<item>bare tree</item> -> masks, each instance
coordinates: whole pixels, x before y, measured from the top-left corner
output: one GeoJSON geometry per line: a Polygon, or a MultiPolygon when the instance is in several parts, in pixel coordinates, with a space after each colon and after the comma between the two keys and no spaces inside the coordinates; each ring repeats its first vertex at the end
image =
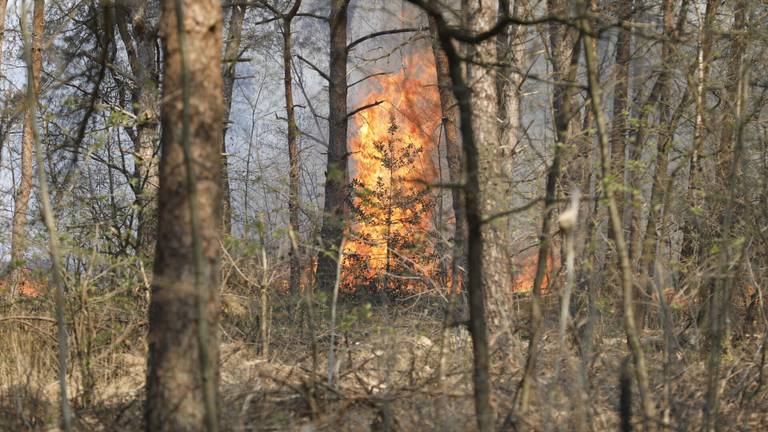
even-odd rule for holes
{"type": "MultiPolygon", "coordinates": [[[[536,268],[532,290],[531,319],[531,338],[529,344],[524,377],[521,382],[517,402],[520,410],[524,412],[528,409],[531,385],[534,379],[541,333],[541,293],[548,267],[547,263],[551,245],[551,229],[553,222],[562,160],[563,150],[571,142],[574,106],[575,82],[580,52],[579,47],[579,34],[571,28],[552,22],[550,26],[549,39],[553,68],[553,74],[557,83],[553,91],[553,110],[555,118],[555,127],[556,139],[551,164],[548,170],[545,189],[544,210],[536,268]]],[[[554,15],[565,15],[569,14],[567,2],[558,1],[549,3],[550,13],[554,15]]]]}
{"type": "Polygon", "coordinates": [[[335,270],[343,233],[343,228],[347,194],[348,171],[347,160],[347,128],[348,124],[347,109],[347,11],[349,0],[331,0],[331,7],[329,23],[330,31],[330,58],[328,79],[329,85],[329,134],[323,214],[320,237],[322,242],[321,249],[317,259],[317,273],[316,278],[318,290],[328,293],[332,292],[336,277],[335,270]]]}
{"type": "MultiPolygon", "coordinates": [[[[22,137],[21,160],[21,174],[14,202],[14,210],[12,224],[11,259],[12,280],[14,284],[18,282],[18,271],[23,265],[24,257],[28,247],[28,231],[29,203],[32,186],[33,167],[32,163],[33,153],[33,132],[28,118],[24,125],[22,137]]],[[[44,0],[34,0],[32,27],[31,64],[32,73],[28,76],[31,80],[30,84],[34,89],[34,94],[39,95],[40,80],[42,65],[42,59],[45,5],[44,0]]],[[[33,109],[27,106],[28,110],[33,109]]]]}
{"type": "Polygon", "coordinates": [[[226,137],[229,126],[236,72],[240,54],[243,24],[246,11],[246,4],[232,3],[228,28],[228,35],[225,42],[222,69],[224,100],[224,123],[221,155],[222,163],[222,230],[225,235],[231,234],[231,215],[232,211],[231,200],[231,194],[229,182],[229,172],[226,142],[226,137]]]}
{"type": "Polygon", "coordinates": [[[583,41],[591,102],[591,107],[595,117],[599,142],[602,182],[608,203],[609,218],[614,234],[614,243],[616,248],[621,279],[623,302],[622,312],[627,340],[634,362],[634,371],[640,395],[644,424],[646,429],[655,429],[655,410],[643,349],[641,345],[635,317],[633,294],[633,277],[631,265],[616,201],[613,192],[614,185],[610,178],[609,140],[607,133],[607,122],[602,106],[602,93],[597,74],[597,54],[596,45],[591,43],[595,29],[591,19],[586,17],[586,7],[582,7],[580,12],[582,16],[579,21],[584,32],[583,41]]]}
{"type": "Polygon", "coordinates": [[[157,196],[159,184],[158,171],[159,129],[159,72],[157,43],[158,33],[158,23],[160,10],[158,0],[138,0],[117,6],[115,16],[118,30],[125,47],[135,84],[132,88],[131,101],[136,120],[135,133],[129,134],[134,141],[135,167],[132,186],[136,200],[138,218],[137,249],[141,257],[148,260],[152,258],[156,241],[157,221],[157,196]]]}

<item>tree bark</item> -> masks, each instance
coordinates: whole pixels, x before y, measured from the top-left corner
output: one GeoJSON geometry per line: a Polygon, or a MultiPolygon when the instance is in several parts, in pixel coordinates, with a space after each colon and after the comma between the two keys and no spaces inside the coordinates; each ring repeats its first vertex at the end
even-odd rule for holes
{"type": "MultiPolygon", "coordinates": [[[[24,264],[24,257],[28,248],[28,226],[29,204],[32,186],[33,166],[32,160],[33,156],[33,132],[28,118],[24,124],[22,138],[21,161],[21,168],[20,179],[14,202],[14,211],[12,221],[11,259],[11,280],[17,284],[18,271],[24,264]]],[[[33,86],[33,93],[39,97],[40,79],[42,64],[42,41],[44,34],[44,22],[45,4],[44,0],[35,0],[33,14],[31,56],[32,68],[31,81],[26,84],[33,86]]]]}
{"type": "MultiPolygon", "coordinates": [[[[484,268],[483,279],[485,310],[490,334],[507,327],[506,318],[510,309],[512,274],[512,269],[507,248],[510,244],[510,233],[505,218],[493,218],[510,208],[510,183],[503,173],[503,164],[511,158],[511,149],[498,143],[501,137],[499,121],[496,72],[491,66],[497,63],[496,40],[490,39],[473,46],[472,57],[474,63],[471,74],[471,103],[474,138],[478,153],[478,162],[477,174],[480,187],[479,196],[481,216],[488,220],[482,222],[483,252],[483,262],[484,268]]],[[[498,14],[498,1],[470,1],[468,6],[472,18],[470,28],[477,32],[486,30],[495,24],[498,14]]],[[[517,131],[509,131],[510,136],[514,136],[517,131]]]]}
{"type": "Polygon", "coordinates": [[[321,242],[317,262],[317,286],[320,291],[330,293],[333,289],[336,276],[337,261],[343,233],[346,211],[348,172],[347,160],[348,154],[347,145],[347,14],[348,0],[331,0],[330,29],[329,96],[329,142],[326,169],[324,210],[320,236],[321,242]]]}
{"type": "MultiPolygon", "coordinates": [[[[462,198],[461,188],[457,186],[463,182],[463,161],[461,143],[459,132],[459,115],[458,104],[453,92],[453,83],[450,76],[448,60],[446,55],[440,44],[437,26],[434,17],[430,17],[429,21],[433,52],[435,58],[436,74],[440,97],[442,116],[442,125],[444,133],[446,146],[446,157],[449,174],[449,181],[453,186],[451,190],[452,206],[455,220],[454,231],[454,248],[453,253],[457,269],[466,269],[466,219],[462,198]]],[[[463,280],[462,271],[458,270],[453,276],[458,284],[463,280]]]]}
{"type": "Polygon", "coordinates": [[[229,127],[233,93],[238,60],[242,37],[242,31],[246,8],[245,4],[233,4],[229,20],[229,33],[225,44],[222,69],[224,100],[224,121],[221,154],[222,212],[222,219],[221,223],[223,235],[231,235],[231,194],[229,182],[226,140],[226,135],[229,127]]]}
{"type": "MultiPolygon", "coordinates": [[[[467,288],[469,300],[469,319],[468,326],[472,338],[474,399],[478,430],[482,432],[494,431],[495,416],[491,400],[492,389],[490,384],[489,365],[490,361],[486,317],[486,300],[484,270],[485,250],[483,231],[483,204],[480,174],[481,151],[478,143],[485,139],[497,140],[499,135],[489,136],[487,130],[480,134],[474,129],[478,126],[484,126],[481,121],[476,121],[477,115],[473,111],[475,103],[483,99],[471,94],[466,82],[460,56],[454,43],[450,28],[439,10],[418,2],[434,19],[441,46],[446,55],[447,63],[460,116],[461,133],[466,179],[463,196],[467,225],[467,288]]],[[[484,85],[479,88],[484,90],[485,100],[490,101],[489,105],[495,107],[495,81],[492,76],[486,76],[484,85]]],[[[481,23],[497,13],[497,5],[484,2],[481,23]]],[[[487,41],[481,52],[494,54],[494,41],[487,41]]],[[[476,7],[478,2],[472,2],[471,6],[476,7]]]]}
{"type": "Polygon", "coordinates": [[[294,293],[299,292],[301,270],[298,241],[300,231],[299,220],[299,171],[300,165],[299,160],[298,137],[299,133],[295,115],[295,108],[293,99],[291,62],[292,48],[292,32],[291,27],[292,21],[301,5],[301,0],[296,0],[290,12],[282,17],[283,57],[284,87],[287,124],[287,133],[289,164],[289,223],[292,234],[292,251],[290,257],[289,290],[294,293]]]}
{"type": "Polygon", "coordinates": [[[221,62],[221,9],[218,0],[164,0],[162,4],[162,35],[165,61],[162,111],[162,152],[160,164],[159,225],[149,317],[146,431],[216,431],[218,423],[218,299],[220,239],[221,186],[220,177],[221,124],[223,120],[221,62]],[[184,14],[180,26],[177,16],[184,14]]]}
{"type": "MultiPolygon", "coordinates": [[[[7,4],[7,0],[0,0],[0,63],[4,57],[3,54],[6,20],[7,4]]],[[[0,78],[3,78],[5,76],[4,71],[0,68],[0,78]]],[[[0,152],[2,149],[2,143],[0,143],[0,152]]]]}

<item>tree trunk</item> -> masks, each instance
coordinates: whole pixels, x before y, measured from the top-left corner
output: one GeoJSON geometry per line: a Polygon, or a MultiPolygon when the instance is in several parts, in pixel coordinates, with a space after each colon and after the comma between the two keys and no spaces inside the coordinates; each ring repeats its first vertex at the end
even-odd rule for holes
{"type": "Polygon", "coordinates": [[[747,6],[745,0],[737,0],[734,5],[734,20],[731,35],[730,57],[728,61],[727,75],[724,77],[725,87],[727,97],[724,101],[723,117],[717,163],[718,185],[726,186],[730,175],[730,168],[733,157],[733,147],[736,118],[735,113],[738,102],[739,83],[743,57],[745,52],[744,32],[746,28],[746,10],[747,6]]]}
{"type": "MultiPolygon", "coordinates": [[[[642,276],[640,294],[650,300],[650,282],[649,278],[653,273],[652,267],[656,257],[656,250],[658,243],[658,231],[661,225],[661,217],[664,211],[663,204],[667,193],[666,188],[668,181],[669,152],[672,142],[676,122],[673,120],[669,106],[672,74],[671,72],[673,47],[667,39],[662,44],[662,70],[659,76],[658,99],[658,131],[656,161],[656,166],[653,180],[647,225],[640,248],[640,259],[639,271],[642,276]]],[[[664,0],[662,6],[664,33],[672,37],[676,36],[675,27],[674,4],[671,0],[664,0]]],[[[646,317],[646,307],[641,306],[638,313],[642,324],[646,317]]]]}
{"type": "Polygon", "coordinates": [[[130,20],[132,24],[133,38],[128,34],[125,16],[117,14],[118,27],[128,54],[130,64],[136,85],[132,95],[132,100],[137,121],[134,146],[136,156],[133,189],[138,212],[137,243],[137,250],[140,257],[149,260],[153,257],[156,240],[157,226],[157,195],[159,183],[158,164],[159,135],[158,96],[159,89],[158,85],[159,71],[157,60],[157,39],[159,7],[157,0],[142,0],[132,6],[130,13],[130,20]]]}
{"type": "Polygon", "coordinates": [[[157,21],[159,13],[159,3],[153,0],[145,0],[122,8],[118,7],[115,14],[117,26],[125,48],[135,83],[132,92],[132,108],[137,120],[135,133],[132,137],[134,143],[135,165],[131,187],[134,193],[137,210],[137,240],[135,246],[139,256],[148,261],[152,259],[156,242],[158,173],[157,152],[159,148],[158,89],[157,40],[157,21]],[[129,21],[132,27],[129,33],[129,21]]]}
{"type": "MultiPolygon", "coordinates": [[[[2,61],[4,56],[3,55],[4,41],[6,21],[7,4],[7,0],[0,0],[0,64],[2,61]]],[[[5,76],[4,71],[0,68],[0,78],[3,78],[5,76]]],[[[2,143],[0,143],[0,152],[2,149],[2,143]]]]}
{"type": "MultiPolygon", "coordinates": [[[[496,37],[496,54],[499,65],[496,75],[498,117],[500,121],[500,146],[506,158],[502,162],[502,170],[503,182],[510,185],[514,182],[513,174],[514,156],[518,150],[521,116],[521,87],[526,76],[519,72],[524,62],[527,27],[522,25],[509,25],[496,37]]],[[[524,15],[520,7],[521,2],[517,1],[513,6],[506,2],[499,2],[499,14],[503,16],[520,16],[524,15]]],[[[509,217],[506,221],[506,228],[511,234],[513,227],[513,218],[509,217]]]]}
{"type": "MultiPolygon", "coordinates": [[[[10,279],[16,284],[18,277],[18,271],[24,264],[24,256],[27,252],[29,203],[32,187],[33,165],[32,160],[33,154],[33,132],[28,118],[24,123],[22,139],[20,181],[16,192],[12,222],[11,263],[12,274],[10,279]]],[[[32,58],[32,82],[26,84],[33,86],[34,94],[39,96],[40,78],[42,66],[42,40],[44,33],[44,22],[45,4],[44,0],[35,0],[33,13],[31,54],[32,58]]]]}
{"type": "MultiPolygon", "coordinates": [[[[579,47],[577,34],[567,27],[554,23],[549,26],[554,80],[560,84],[554,86],[553,109],[555,120],[556,141],[553,153],[553,159],[548,171],[545,190],[544,212],[541,230],[537,264],[532,291],[531,320],[531,333],[524,376],[520,385],[520,391],[517,403],[522,413],[528,409],[530,390],[534,380],[541,326],[541,290],[548,269],[547,260],[551,246],[551,227],[555,209],[558,181],[561,175],[560,168],[563,151],[570,144],[572,135],[571,126],[573,118],[573,101],[575,94],[575,86],[567,84],[575,81],[578,68],[579,47]]],[[[553,1],[548,4],[550,14],[567,14],[567,3],[563,1],[553,1]]]]}
{"type": "MultiPolygon", "coordinates": [[[[613,176],[620,187],[618,195],[621,199],[616,200],[621,219],[624,221],[624,213],[625,177],[624,173],[628,108],[629,74],[631,37],[631,33],[627,28],[619,27],[617,36],[615,58],[614,75],[613,115],[611,129],[610,142],[613,176]]],[[[619,16],[631,13],[632,0],[621,0],[616,3],[617,12],[619,16]]],[[[631,24],[631,17],[621,17],[626,24],[631,24]]],[[[613,238],[612,231],[609,226],[609,237],[613,238]]]]}
{"type": "Polygon", "coordinates": [[[701,240],[694,209],[700,209],[703,204],[703,192],[701,183],[702,177],[702,171],[701,156],[703,149],[705,137],[707,133],[705,124],[707,112],[706,101],[706,93],[709,79],[710,59],[712,47],[712,30],[718,7],[720,2],[713,0],[707,0],[704,21],[699,31],[699,47],[697,55],[696,86],[695,97],[696,113],[693,136],[693,146],[689,174],[689,180],[686,203],[689,208],[688,215],[684,218],[682,230],[683,236],[680,259],[684,262],[694,259],[702,249],[700,244],[701,240]]]}
{"type": "MultiPolygon", "coordinates": [[[[453,253],[457,270],[466,268],[466,218],[462,199],[461,188],[455,186],[463,182],[463,163],[461,143],[459,133],[459,112],[457,102],[453,92],[453,83],[450,76],[448,60],[444,51],[441,47],[436,23],[434,17],[429,18],[430,30],[433,40],[433,53],[435,58],[436,74],[440,97],[442,116],[442,123],[446,145],[446,158],[448,166],[450,183],[454,185],[451,189],[452,206],[455,220],[454,231],[454,248],[453,253]]],[[[462,271],[458,270],[452,277],[457,278],[457,287],[463,279],[462,271]]]]}
{"type": "MultiPolygon", "coordinates": [[[[510,205],[510,184],[503,174],[503,165],[511,156],[511,149],[499,144],[500,132],[498,117],[496,78],[495,70],[489,67],[473,66],[472,71],[471,101],[473,114],[472,119],[475,142],[478,150],[478,170],[477,174],[480,187],[480,208],[483,219],[488,219],[509,209],[510,205]]],[[[500,329],[506,329],[508,324],[505,318],[510,310],[512,274],[512,269],[507,248],[510,244],[510,233],[505,218],[501,217],[482,223],[484,273],[483,280],[486,316],[491,334],[500,329]]],[[[498,1],[469,1],[469,10],[472,17],[470,28],[478,32],[486,30],[495,24],[498,13],[498,1]]],[[[479,65],[496,63],[496,43],[491,39],[473,46],[473,60],[479,65]]],[[[510,136],[515,136],[516,131],[510,131],[510,136]]]]}
{"type": "Polygon", "coordinates": [[[346,208],[348,175],[347,156],[347,14],[348,0],[331,0],[330,29],[329,100],[329,141],[326,170],[324,207],[321,234],[321,243],[317,261],[317,286],[319,290],[328,293],[332,292],[336,276],[337,261],[342,238],[346,208]]]}
{"type": "Polygon", "coordinates": [[[623,316],[628,345],[634,361],[634,370],[640,396],[645,430],[655,430],[655,409],[642,346],[641,346],[634,314],[633,285],[633,278],[631,265],[615,199],[610,178],[609,140],[607,134],[607,123],[601,106],[602,92],[598,78],[597,67],[598,63],[596,45],[592,43],[594,27],[588,18],[581,18],[581,27],[585,29],[585,33],[583,43],[584,47],[588,81],[592,103],[591,107],[595,116],[599,141],[602,179],[603,187],[606,193],[610,223],[613,227],[615,245],[618,257],[618,264],[621,276],[621,283],[623,298],[623,316]]]}
{"type": "Polygon", "coordinates": [[[299,172],[298,127],[296,123],[295,112],[292,90],[292,75],[291,66],[292,44],[291,23],[301,4],[301,0],[297,0],[288,14],[283,17],[282,22],[284,87],[287,123],[287,132],[289,163],[289,223],[292,234],[292,251],[290,257],[289,290],[294,293],[299,293],[301,269],[298,242],[300,230],[299,221],[299,172]]]}
{"type": "Polygon", "coordinates": [[[226,40],[222,68],[224,100],[224,121],[221,154],[222,166],[221,170],[222,196],[222,219],[221,223],[223,235],[231,235],[231,194],[229,183],[226,143],[226,136],[230,121],[231,106],[238,60],[242,37],[242,30],[246,7],[242,4],[233,4],[229,20],[229,34],[226,40]]]}
{"type": "Polygon", "coordinates": [[[221,9],[218,0],[164,0],[162,4],[162,34],[165,60],[162,113],[162,152],[160,166],[159,225],[149,318],[146,431],[216,431],[218,423],[218,298],[221,183],[220,178],[221,123],[223,118],[221,64],[221,9]],[[181,26],[177,18],[181,13],[181,26]]]}

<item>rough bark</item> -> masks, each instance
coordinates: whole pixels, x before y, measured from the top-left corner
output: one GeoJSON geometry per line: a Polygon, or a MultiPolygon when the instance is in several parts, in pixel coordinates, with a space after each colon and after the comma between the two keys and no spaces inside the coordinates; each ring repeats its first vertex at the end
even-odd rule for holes
{"type": "Polygon", "coordinates": [[[226,139],[230,118],[235,77],[242,38],[242,31],[246,8],[245,4],[232,4],[229,22],[229,31],[224,50],[222,69],[224,100],[224,122],[221,154],[222,212],[222,232],[226,235],[231,234],[231,193],[229,185],[226,139]]]}
{"type": "MultiPolygon", "coordinates": [[[[442,116],[442,122],[446,146],[446,158],[448,166],[450,184],[454,185],[451,190],[452,206],[455,221],[454,230],[454,258],[456,262],[456,268],[461,269],[466,268],[466,228],[465,213],[462,198],[461,188],[456,186],[463,182],[463,161],[460,136],[459,135],[459,115],[458,104],[453,93],[453,83],[451,79],[447,56],[440,45],[437,24],[434,18],[430,17],[430,30],[433,40],[433,53],[435,58],[436,74],[440,97],[442,116]]],[[[455,276],[463,279],[461,270],[455,276]]]]}
{"type": "MultiPolygon", "coordinates": [[[[483,231],[483,201],[481,197],[480,169],[481,153],[478,143],[482,142],[480,137],[498,139],[497,135],[492,137],[476,131],[477,115],[473,112],[474,104],[478,102],[477,94],[472,95],[466,81],[460,55],[455,45],[449,25],[439,11],[422,2],[410,0],[427,11],[436,25],[441,46],[446,55],[451,80],[460,115],[461,135],[466,177],[463,194],[467,225],[467,288],[469,300],[469,320],[468,325],[473,343],[473,377],[475,409],[478,428],[479,432],[489,432],[494,430],[495,416],[491,400],[492,389],[490,384],[489,367],[490,362],[486,318],[486,301],[484,271],[485,250],[483,231]]],[[[495,90],[495,84],[492,77],[486,77],[485,89],[495,90]]],[[[498,7],[484,2],[483,6],[489,8],[484,13],[495,14],[498,7]]],[[[493,53],[494,47],[493,42],[486,42],[484,51],[493,53]]],[[[490,99],[490,105],[495,106],[495,99],[490,99]]],[[[471,6],[477,6],[476,2],[471,6]]]]}
{"type": "Polygon", "coordinates": [[[149,317],[146,431],[208,431],[217,429],[218,347],[218,297],[221,182],[220,177],[221,123],[223,118],[221,64],[221,4],[215,0],[164,0],[162,4],[162,35],[165,61],[162,111],[162,152],[160,164],[159,224],[149,317]],[[177,14],[183,10],[183,26],[177,26],[177,14]]]}
{"type": "MultiPolygon", "coordinates": [[[[11,260],[11,268],[12,272],[11,279],[15,284],[18,274],[17,270],[24,266],[24,257],[28,248],[28,231],[29,202],[32,188],[33,164],[33,133],[29,119],[25,119],[22,135],[21,166],[20,178],[14,201],[14,211],[12,221],[11,260]]],[[[33,14],[31,56],[32,67],[31,82],[27,84],[32,86],[34,94],[39,95],[41,69],[42,69],[42,41],[44,34],[44,22],[45,4],[44,0],[35,0],[33,14]]]]}
{"type": "MultiPolygon", "coordinates": [[[[7,6],[7,0],[0,0],[0,79],[4,79],[5,75],[2,65],[4,58],[3,54],[5,30],[7,6]]],[[[7,134],[8,133],[0,128],[0,163],[2,159],[2,154],[7,134]]],[[[7,115],[5,112],[0,112],[0,118],[3,122],[7,115]]]]}
{"type": "Polygon", "coordinates": [[[317,263],[316,281],[319,290],[328,293],[332,291],[336,277],[337,261],[343,233],[346,209],[348,175],[347,126],[347,14],[348,0],[331,0],[330,29],[329,96],[329,142],[326,167],[325,192],[322,226],[320,234],[321,243],[317,263]]]}
{"type": "MultiPolygon", "coordinates": [[[[472,55],[476,66],[472,66],[471,79],[471,103],[474,138],[478,153],[478,162],[477,174],[480,187],[479,196],[481,216],[485,219],[482,226],[484,271],[483,280],[485,308],[489,331],[492,333],[507,328],[506,317],[510,309],[512,273],[507,248],[510,244],[510,233],[505,218],[493,218],[510,208],[510,185],[503,172],[503,165],[511,156],[511,149],[499,144],[500,137],[499,116],[497,102],[496,71],[491,67],[482,65],[494,65],[497,61],[495,41],[491,39],[474,45],[472,55]]],[[[498,1],[469,1],[469,10],[472,17],[470,28],[478,32],[488,29],[495,24],[498,14],[498,1]]]]}

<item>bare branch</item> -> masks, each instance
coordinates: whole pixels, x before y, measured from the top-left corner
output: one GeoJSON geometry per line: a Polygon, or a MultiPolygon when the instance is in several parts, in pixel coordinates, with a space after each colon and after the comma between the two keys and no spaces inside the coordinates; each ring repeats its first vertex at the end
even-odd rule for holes
{"type": "Polygon", "coordinates": [[[327,74],[323,72],[316,66],[313,63],[299,55],[297,55],[297,58],[305,63],[312,69],[320,75],[321,77],[330,82],[330,78],[327,74]]]}
{"type": "Polygon", "coordinates": [[[366,80],[374,77],[379,76],[389,75],[391,73],[387,72],[378,72],[380,73],[375,73],[367,76],[347,85],[347,88],[350,88],[366,80]]]}
{"type": "Polygon", "coordinates": [[[367,104],[358,108],[351,112],[347,114],[347,118],[350,118],[362,111],[379,105],[383,103],[384,102],[383,100],[379,100],[372,103],[367,104]]]}
{"type": "Polygon", "coordinates": [[[418,32],[426,29],[422,27],[417,28],[413,28],[395,29],[382,31],[371,33],[356,40],[347,45],[347,50],[348,52],[355,48],[358,45],[368,40],[381,36],[393,34],[407,33],[414,32],[418,32]]]}

